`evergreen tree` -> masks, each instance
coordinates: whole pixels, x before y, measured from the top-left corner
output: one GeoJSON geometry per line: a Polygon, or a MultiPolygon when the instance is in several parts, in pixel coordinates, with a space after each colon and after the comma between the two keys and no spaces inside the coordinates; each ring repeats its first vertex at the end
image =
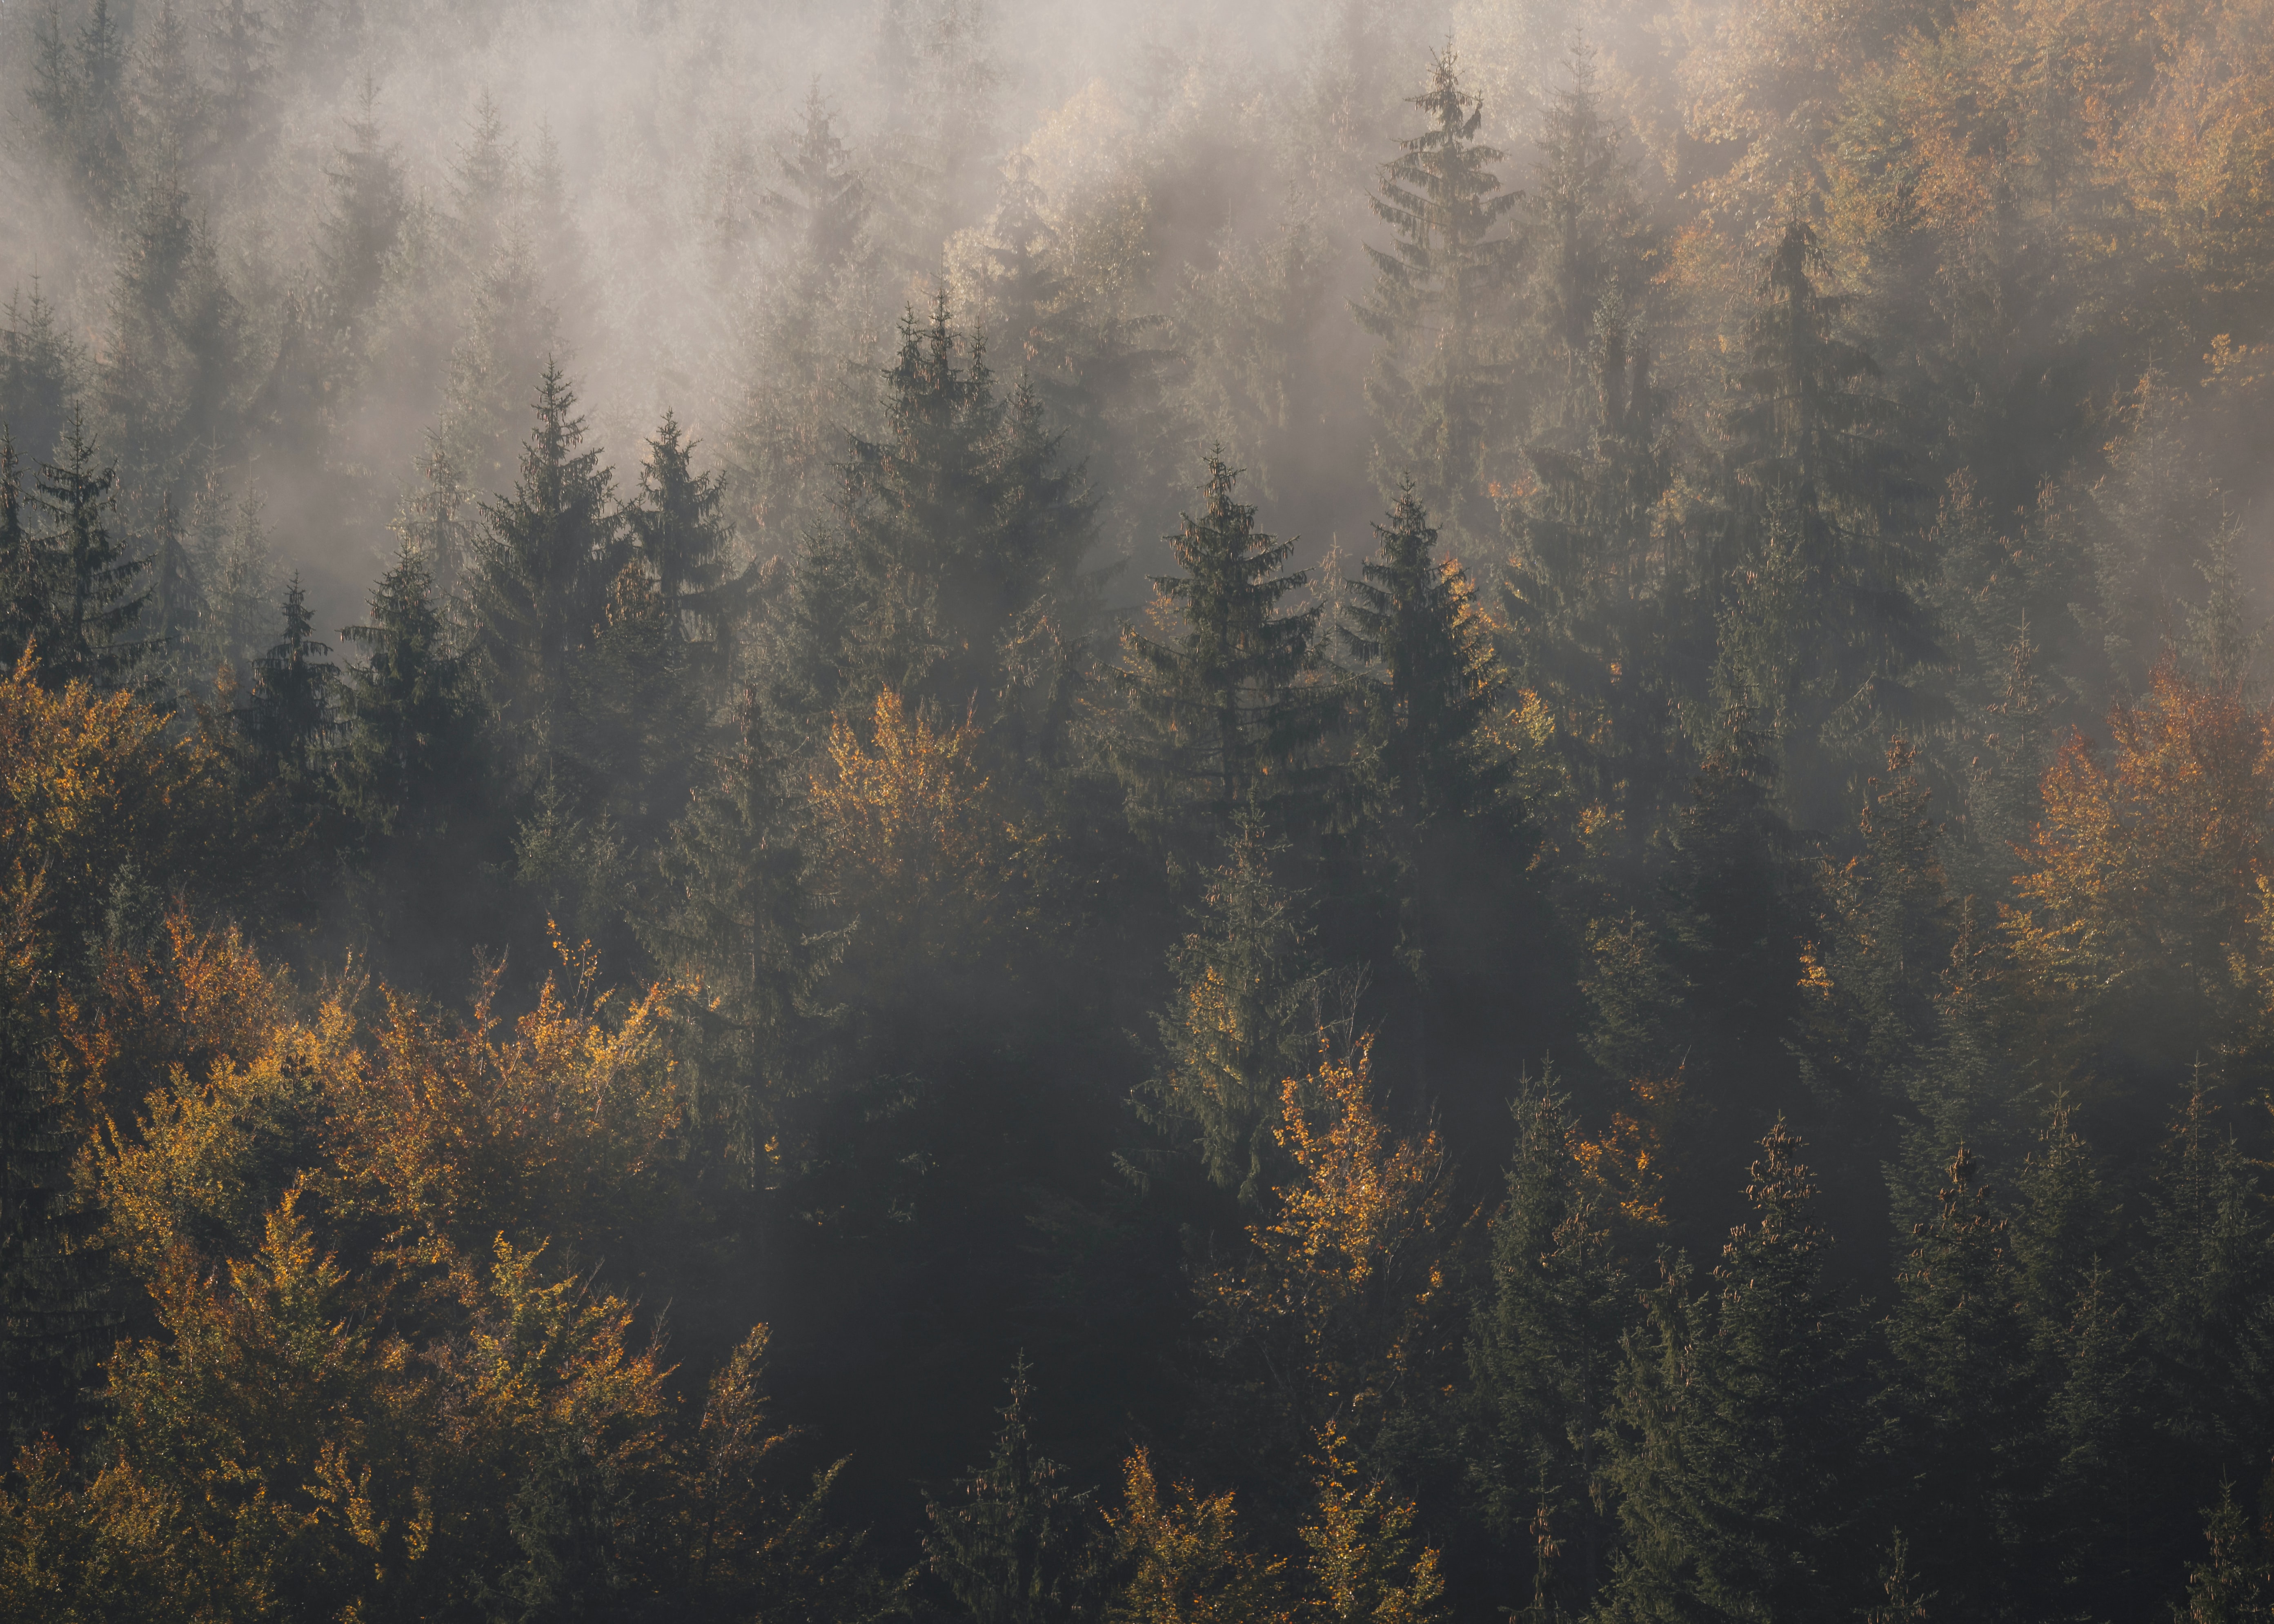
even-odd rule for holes
{"type": "Polygon", "coordinates": [[[576,395],[554,362],[546,367],[534,405],[538,424],[522,451],[520,477],[511,497],[483,504],[484,529],[476,539],[468,595],[473,652],[500,736],[531,759],[567,747],[572,663],[604,618],[606,591],[622,565],[621,523],[612,499],[612,479],[597,447],[584,448],[584,422],[575,415],[576,395]]]}
{"type": "Polygon", "coordinates": [[[842,936],[826,932],[796,825],[799,806],[783,763],[764,742],[753,699],[744,698],[735,744],[719,755],[712,778],[698,786],[658,853],[661,898],[641,924],[641,938],[661,968],[698,982],[704,992],[690,1079],[691,1108],[755,1184],[776,1159],[794,1162],[807,1157],[809,1124],[801,1111],[825,1078],[830,1016],[817,996],[821,983],[842,952],[842,936]]]}
{"type": "Polygon", "coordinates": [[[1317,975],[1304,960],[1305,926],[1296,903],[1273,878],[1272,860],[1276,853],[1257,820],[1243,816],[1192,918],[1195,927],[1168,955],[1177,988],[1171,1007],[1156,1019],[1161,1064],[1144,1086],[1137,1114],[1175,1145],[1194,1145],[1209,1178],[1252,1204],[1262,1200],[1278,1167],[1272,1129],[1279,1119],[1279,1091],[1285,1079],[1303,1072],[1315,1057],[1317,975]]]}
{"type": "Polygon", "coordinates": [[[1850,1314],[1823,1281],[1824,1238],[1812,1219],[1816,1192],[1797,1157],[1802,1144],[1779,1121],[1766,1138],[1747,1192],[1754,1216],[1733,1233],[1706,1294],[1691,1296],[1687,1265],[1673,1264],[1645,1303],[1645,1325],[1631,1335],[1607,1437],[1625,1545],[1615,1563],[1604,1615],[1613,1620],[1837,1617],[1860,1597],[1849,1528],[1861,1421],[1855,1369],[1858,1340],[1850,1314]]]}
{"type": "Polygon", "coordinates": [[[1881,1440],[1893,1477],[1894,1516],[1909,1536],[1917,1581],[1963,1616],[1985,1620],[2031,1616],[2051,1578],[2036,1547],[2037,1514],[2050,1468],[2030,1329],[2006,1223],[1995,1216],[1973,1157],[1962,1145],[1950,1167],[1937,1214],[1915,1230],[1915,1244],[1897,1275],[1895,1303],[1886,1330],[1893,1365],[1879,1397],[1881,1440]]]}
{"type": "Polygon", "coordinates": [[[1381,670],[1382,679],[1367,690],[1367,750],[1378,764],[1389,798],[1409,825],[1481,811],[1499,773],[1476,736],[1493,708],[1500,673],[1467,576],[1457,560],[1435,559],[1436,536],[1409,479],[1403,484],[1387,524],[1375,523],[1381,554],[1363,566],[1363,580],[1350,583],[1352,601],[1339,632],[1351,655],[1381,670]]]}
{"type": "Polygon", "coordinates": [[[171,688],[184,692],[207,673],[192,672],[189,662],[207,610],[171,495],[169,492],[162,498],[151,558],[154,579],[149,595],[151,658],[159,663],[171,688]]]}
{"type": "Polygon", "coordinates": [[[312,621],[307,611],[305,593],[296,572],[288,584],[282,605],[282,628],[278,641],[253,662],[254,681],[243,726],[265,778],[312,788],[328,775],[329,752],[336,728],[335,715],[336,668],[328,662],[329,646],[312,637],[312,621]]]}
{"type": "Polygon", "coordinates": [[[1366,385],[1375,423],[1374,478],[1385,497],[1394,496],[1399,480],[1412,475],[1427,508],[1462,543],[1492,534],[1495,528],[1487,490],[1507,438],[1505,303],[1513,272],[1515,244],[1498,229],[1518,202],[1491,171],[1506,155],[1477,139],[1483,116],[1482,101],[1465,88],[1450,49],[1433,59],[1428,88],[1412,102],[1431,123],[1422,133],[1400,140],[1400,155],[1385,165],[1373,208],[1396,236],[1392,251],[1367,250],[1375,269],[1374,286],[1356,311],[1361,324],[1383,343],[1366,385]]]}
{"type": "Polygon", "coordinates": [[[226,162],[251,169],[259,142],[268,134],[274,113],[270,86],[274,75],[272,29],[264,12],[243,0],[219,0],[208,18],[206,32],[214,67],[213,112],[216,141],[226,162]]]}
{"type": "Polygon", "coordinates": [[[1870,353],[1836,335],[1850,300],[1818,289],[1825,259],[1811,227],[1795,221],[1767,258],[1745,337],[1746,362],[1725,420],[1730,480],[1729,525],[1745,584],[1724,618],[1720,682],[1728,699],[1751,707],[1787,751],[1795,792],[1809,798],[1836,789],[1820,768],[1837,765],[1856,743],[1922,715],[1909,683],[1915,669],[1935,651],[1933,632],[1918,603],[1920,486],[1891,404],[1869,388],[1879,372],[1870,353]]]}
{"type": "Polygon", "coordinates": [[[0,424],[0,658],[20,659],[27,646],[45,639],[53,612],[53,558],[25,523],[25,494],[13,439],[4,424],[0,424]]]}
{"type": "Polygon", "coordinates": [[[975,1624],[1051,1624],[1088,1618],[1101,1576],[1093,1545],[1103,1527],[1088,1495],[1063,1485],[1064,1468],[1037,1452],[1031,1439],[1028,1407],[1032,1387],[1022,1355],[1010,1380],[1010,1401],[987,1464],[958,1484],[959,1499],[946,1504],[927,1499],[926,1567],[975,1624]]]}
{"type": "MultiPolygon", "coordinates": [[[[1479,1298],[1467,1355],[1480,1432],[1471,1466],[1497,1537],[1506,1543],[1540,1524],[1560,1535],[1558,1552],[1573,1569],[1564,1582],[1577,1598],[1591,1595],[1602,1583],[1612,1541],[1600,1437],[1617,1369],[1617,1342],[1627,1290],[1623,1271],[1613,1250],[1603,1196],[1579,1161],[1579,1124],[1551,1071],[1526,1079],[1511,1107],[1517,1126],[1517,1152],[1507,1174],[1504,1201],[1491,1224],[1489,1293],[1479,1298]]],[[[1544,1598],[1556,1592],[1555,1565],[1535,1541],[1536,1586],[1544,1598]]]]}
{"type": "Polygon", "coordinates": [[[342,737],[335,768],[343,810],[372,838],[435,839],[463,830],[481,771],[476,718],[460,659],[451,652],[430,569],[423,554],[406,546],[371,593],[368,623],[346,628],[343,636],[368,652],[365,665],[350,669],[338,694],[342,737]]]}
{"type": "Polygon", "coordinates": [[[705,718],[679,616],[649,576],[645,564],[636,560],[625,564],[610,587],[602,619],[569,673],[574,711],[573,753],[600,789],[608,814],[633,845],[644,849],[683,808],[705,718]]]}
{"type": "Polygon", "coordinates": [[[351,333],[359,331],[381,293],[388,259],[405,228],[410,208],[400,162],[376,117],[377,85],[366,77],[356,112],[347,122],[348,142],[336,146],[325,172],[331,199],[319,227],[320,253],[329,320],[336,328],[351,333]]]}
{"type": "Polygon", "coordinates": [[[35,281],[28,301],[12,291],[4,315],[0,315],[0,422],[11,431],[20,455],[34,464],[57,449],[77,391],[81,360],[66,331],[58,326],[54,309],[43,297],[35,281]]]}
{"type": "Polygon", "coordinates": [[[41,545],[52,554],[55,576],[53,606],[41,655],[41,680],[52,688],[79,680],[103,689],[125,685],[142,656],[144,645],[129,638],[145,607],[145,596],[133,590],[136,579],[147,560],[125,558],[108,526],[117,477],[115,467],[103,464],[76,408],[65,427],[58,462],[41,463],[37,473],[34,502],[48,522],[41,545]]]}
{"type": "Polygon", "coordinates": [[[1126,662],[1118,675],[1132,710],[1133,732],[1121,748],[1121,764],[1141,814],[1156,816],[1197,811],[1219,829],[1249,803],[1284,800],[1326,730],[1331,695],[1306,680],[1315,670],[1316,604],[1282,613],[1280,603],[1306,583],[1303,571],[1281,574],[1294,545],[1256,530],[1254,507],[1236,500],[1237,471],[1211,452],[1201,516],[1185,515],[1179,534],[1167,539],[1184,575],[1154,577],[1164,621],[1175,628],[1173,640],[1155,640],[1131,628],[1123,636],[1126,662]]]}
{"type": "Polygon", "coordinates": [[[855,440],[833,529],[815,545],[840,553],[859,607],[843,646],[811,652],[836,673],[834,687],[848,705],[865,703],[884,688],[991,720],[1004,689],[1001,648],[1022,616],[1042,602],[1070,597],[1077,588],[1075,571],[1091,539],[1090,508],[1074,477],[1058,465],[1055,440],[1026,390],[1001,399],[983,355],[953,331],[944,295],[927,325],[904,318],[899,359],[888,376],[887,429],[882,440],[855,440]]]}
{"type": "Polygon", "coordinates": [[[678,630],[715,685],[723,679],[749,584],[746,575],[730,575],[729,537],[722,513],[723,477],[719,472],[696,473],[691,461],[696,442],[683,438],[674,413],[667,411],[642,462],[638,491],[625,510],[625,520],[639,557],[652,575],[664,603],[676,613],[678,630]]]}

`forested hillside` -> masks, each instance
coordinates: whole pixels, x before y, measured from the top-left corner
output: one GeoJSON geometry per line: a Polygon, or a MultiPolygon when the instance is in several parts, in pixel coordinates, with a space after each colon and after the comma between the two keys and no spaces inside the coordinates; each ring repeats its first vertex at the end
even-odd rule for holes
{"type": "Polygon", "coordinates": [[[1017,0],[14,0],[0,18],[0,1620],[743,1620],[1072,1624],[2274,1620],[2274,7],[2257,0],[1329,0],[1113,7],[1017,0]]]}

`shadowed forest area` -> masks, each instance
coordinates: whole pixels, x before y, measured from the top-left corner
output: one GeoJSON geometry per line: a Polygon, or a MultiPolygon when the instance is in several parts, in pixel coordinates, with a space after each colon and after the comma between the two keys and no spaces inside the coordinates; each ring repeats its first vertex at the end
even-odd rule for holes
{"type": "Polygon", "coordinates": [[[2274,1620],[2274,6],[2263,0],[1268,0],[1251,8],[967,0],[15,0],[0,13],[0,1620],[651,1620],[1151,1624],[2274,1620]]]}

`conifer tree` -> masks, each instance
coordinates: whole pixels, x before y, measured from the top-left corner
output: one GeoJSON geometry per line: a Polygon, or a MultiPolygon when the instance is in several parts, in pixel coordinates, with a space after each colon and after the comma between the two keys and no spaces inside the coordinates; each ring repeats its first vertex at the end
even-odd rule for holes
{"type": "Polygon", "coordinates": [[[81,415],[75,408],[64,433],[58,462],[41,463],[37,473],[34,502],[48,523],[41,543],[52,554],[55,575],[53,609],[40,661],[43,682],[55,688],[76,680],[104,689],[126,685],[144,650],[128,635],[139,622],[146,600],[133,587],[146,560],[126,558],[108,527],[117,477],[115,467],[102,463],[81,415]]]}
{"type": "Polygon", "coordinates": [[[1852,1316],[1823,1280],[1825,1239],[1813,1221],[1816,1192],[1797,1156],[1803,1146],[1779,1121],[1765,1139],[1748,1192],[1753,1218],[1735,1230],[1706,1294],[1692,1296],[1687,1264],[1672,1264],[1645,1303],[1645,1325],[1630,1336],[1607,1439],[1625,1545],[1615,1564],[1604,1613],[1614,1620],[1839,1617],[1861,1596],[1848,1528],[1861,1425],[1852,1316]]]}
{"type": "Polygon", "coordinates": [[[801,1161],[809,1153],[800,1109],[825,1079],[829,1015],[817,996],[821,983],[842,952],[843,938],[825,929],[795,822],[799,808],[782,763],[765,743],[754,700],[744,697],[735,742],[719,755],[709,782],[700,784],[658,853],[662,891],[655,909],[640,921],[641,938],[663,969],[697,982],[704,993],[690,1078],[690,1106],[754,1183],[772,1160],[801,1161]]]}
{"type": "Polygon", "coordinates": [[[52,615],[53,559],[26,523],[26,499],[13,437],[4,424],[0,424],[0,651],[20,659],[27,645],[45,639],[52,615]]]}
{"type": "Polygon", "coordinates": [[[368,622],[344,629],[343,637],[368,652],[365,664],[349,669],[338,696],[342,737],[335,767],[343,809],[370,838],[418,840],[449,834],[471,808],[481,769],[475,717],[461,660],[451,652],[430,569],[423,554],[406,546],[371,592],[368,622]]]}
{"type": "Polygon", "coordinates": [[[55,452],[61,440],[79,385],[80,356],[34,281],[28,300],[14,290],[0,322],[0,422],[11,430],[21,457],[32,466],[55,452]]]}
{"type": "Polygon", "coordinates": [[[1305,1070],[1312,1058],[1319,1024],[1314,1005],[1318,978],[1301,952],[1306,929],[1297,904],[1273,878],[1274,848],[1258,821],[1242,818],[1193,916],[1194,929],[1170,951],[1169,964],[1176,981],[1175,1003],[1156,1019],[1161,1064],[1144,1087],[1139,1116],[1172,1143],[1194,1143],[1209,1178],[1252,1204],[1262,1199],[1276,1164],[1273,1135],[1282,1082],[1305,1070]]]}
{"type": "Polygon", "coordinates": [[[1373,210],[1395,233],[1392,251],[1367,250],[1375,269],[1375,283],[1356,314],[1382,345],[1366,385],[1377,430],[1372,471],[1384,497],[1393,497],[1403,477],[1414,477],[1425,504],[1460,542],[1485,537],[1495,530],[1487,489],[1506,439],[1505,303],[1514,267],[1514,243],[1498,230],[1518,201],[1491,170],[1506,155],[1477,139],[1483,116],[1482,102],[1462,85],[1457,60],[1449,49],[1433,60],[1428,87],[1412,102],[1430,122],[1423,133],[1400,140],[1400,154],[1385,165],[1373,210]]]}
{"type": "Polygon", "coordinates": [[[267,778],[308,786],[328,776],[328,754],[336,728],[335,711],[335,667],[328,662],[329,646],[315,638],[297,572],[289,581],[282,605],[282,627],[278,641],[253,662],[254,682],[245,719],[245,733],[267,778]]]}
{"type": "Polygon", "coordinates": [[[1950,1166],[1936,1215],[1915,1229],[1913,1248],[1897,1274],[1896,1300],[1886,1331],[1893,1365],[1879,1396],[1880,1443],[1892,1473],[1895,1520],[1909,1536],[1917,1580],[1946,1604],[1971,1618],[2024,1617],[2050,1579],[2035,1544],[2037,1507],[2052,1462],[2046,1456],[2037,1361],[2007,1224],[1995,1215],[1973,1155],[1962,1145],[1950,1166]]]}
{"type": "MultiPolygon", "coordinates": [[[[1551,1071],[1527,1079],[1511,1107],[1517,1126],[1517,1147],[1506,1177],[1505,1198],[1490,1227],[1490,1294],[1479,1298],[1467,1354],[1481,1445],[1470,1464],[1498,1537],[1506,1543],[1540,1520],[1558,1533],[1577,1595],[1591,1595],[1604,1577],[1613,1533],[1603,1515],[1608,1495],[1600,1440],[1615,1377],[1626,1281],[1613,1248],[1602,1193],[1582,1167],[1578,1122],[1551,1071]]],[[[1544,1558],[1534,1578],[1544,1595],[1556,1594],[1555,1575],[1544,1558]]]]}
{"type": "Polygon", "coordinates": [[[1339,632],[1351,655],[1380,668],[1382,678],[1367,690],[1368,749],[1379,763],[1386,793],[1408,825],[1480,812],[1498,774],[1476,738],[1492,707],[1500,673],[1466,575],[1457,560],[1435,558],[1436,536],[1409,479],[1403,483],[1387,524],[1376,523],[1380,557],[1363,565],[1363,579],[1350,583],[1352,601],[1339,632]]]}
{"type": "Polygon", "coordinates": [[[259,142],[270,127],[273,103],[269,86],[274,77],[272,29],[263,11],[244,0],[218,0],[205,26],[208,46],[215,68],[212,96],[215,134],[222,154],[231,162],[249,166],[259,142]]]}
{"type": "Polygon", "coordinates": [[[206,609],[170,492],[162,497],[151,557],[153,581],[149,595],[151,658],[160,663],[169,684],[177,690],[188,690],[194,681],[211,673],[192,672],[189,661],[206,609]]]}
{"type": "Polygon", "coordinates": [[[715,685],[723,676],[749,584],[743,576],[729,575],[728,534],[722,513],[723,477],[719,472],[697,473],[691,462],[696,442],[684,438],[674,413],[667,411],[642,462],[638,490],[625,511],[625,520],[639,557],[652,574],[664,603],[676,613],[679,630],[715,685]]]}
{"type": "Polygon", "coordinates": [[[575,414],[576,396],[554,362],[547,366],[533,404],[538,421],[522,452],[520,477],[511,497],[483,504],[484,529],[476,540],[468,596],[473,651],[500,733],[534,756],[568,746],[571,665],[604,617],[606,590],[621,567],[621,523],[612,498],[612,479],[597,447],[584,447],[584,421],[575,414]]]}
{"type": "Polygon", "coordinates": [[[1090,508],[1074,477],[1058,464],[1055,441],[1024,390],[1004,401],[979,350],[953,329],[944,294],[927,324],[904,318],[899,358],[888,375],[887,431],[880,440],[854,440],[834,527],[816,545],[839,553],[860,608],[843,648],[814,651],[836,671],[847,700],[858,703],[887,687],[913,703],[930,700],[960,715],[978,708],[990,721],[1003,686],[1000,648],[1019,617],[1039,602],[1073,591],[1075,570],[1090,541],[1090,508]]]}
{"type": "MultiPolygon", "coordinates": [[[[406,226],[410,208],[400,161],[376,117],[377,85],[366,77],[356,111],[346,122],[348,141],[336,147],[326,171],[330,202],[319,227],[320,258],[329,321],[339,330],[358,332],[381,292],[388,260],[406,226]]],[[[241,11],[243,0],[230,0],[241,11]]]]}
{"type": "Polygon", "coordinates": [[[574,714],[573,752],[601,790],[609,814],[633,845],[644,848],[683,807],[705,718],[681,620],[638,559],[625,563],[610,587],[602,618],[570,672],[574,714]]]}
{"type": "Polygon", "coordinates": [[[1934,651],[1934,636],[1918,603],[1920,486],[1891,405],[1871,389],[1879,370],[1869,352],[1837,335],[1849,298],[1820,290],[1825,259],[1811,226],[1795,221],[1766,259],[1745,335],[1746,362],[1725,422],[1730,476],[1730,531],[1747,583],[1725,616],[1720,681],[1728,700],[1751,706],[1788,751],[1802,793],[1818,788],[1815,763],[1837,757],[1848,742],[1919,714],[1909,684],[1916,668],[1934,651]]]}
{"type": "Polygon", "coordinates": [[[975,1624],[1065,1624],[1088,1617],[1102,1575],[1093,1545],[1103,1530],[1087,1492],[1073,1492],[1063,1483],[1065,1469],[1038,1452],[1030,1435],[1032,1383],[1022,1355],[1011,1376],[1009,1402],[986,1465],[958,1483],[958,1497],[945,1503],[927,1498],[926,1567],[975,1624]]]}
{"type": "Polygon", "coordinates": [[[1155,816],[1196,811],[1221,829],[1245,804],[1284,800],[1325,730],[1329,716],[1326,690],[1304,681],[1315,670],[1316,604],[1283,612],[1280,603],[1306,583],[1305,572],[1281,574],[1294,545],[1257,530],[1254,507],[1236,500],[1237,471],[1211,452],[1201,515],[1185,515],[1179,534],[1167,539],[1183,575],[1154,577],[1164,619],[1175,630],[1171,640],[1155,640],[1132,628],[1125,633],[1120,683],[1133,712],[1132,735],[1122,746],[1121,764],[1141,808],[1155,816]]]}

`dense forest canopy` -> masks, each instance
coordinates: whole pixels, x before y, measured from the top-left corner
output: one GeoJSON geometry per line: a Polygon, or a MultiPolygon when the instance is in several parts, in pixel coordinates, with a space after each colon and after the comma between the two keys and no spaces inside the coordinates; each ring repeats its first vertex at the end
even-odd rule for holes
{"type": "Polygon", "coordinates": [[[2274,1620],[2274,691],[2264,656],[2274,436],[2274,11],[2248,0],[1277,1],[1243,7],[806,0],[16,0],[0,26],[0,1620],[741,1619],[1106,1621],[2274,1620]]]}

